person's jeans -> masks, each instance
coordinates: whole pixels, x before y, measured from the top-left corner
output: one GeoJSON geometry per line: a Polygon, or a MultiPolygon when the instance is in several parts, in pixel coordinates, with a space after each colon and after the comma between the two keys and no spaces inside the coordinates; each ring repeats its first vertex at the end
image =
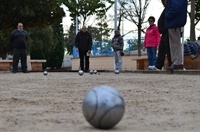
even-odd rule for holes
{"type": "Polygon", "coordinates": [[[157,48],[155,47],[147,47],[147,51],[148,61],[148,65],[151,66],[155,66],[156,64],[156,59],[157,61],[156,56],[156,52],[157,48]]]}
{"type": "Polygon", "coordinates": [[[118,51],[114,51],[114,55],[115,65],[115,70],[117,70],[121,71],[122,69],[122,59],[121,52],[119,49],[118,51]]]}

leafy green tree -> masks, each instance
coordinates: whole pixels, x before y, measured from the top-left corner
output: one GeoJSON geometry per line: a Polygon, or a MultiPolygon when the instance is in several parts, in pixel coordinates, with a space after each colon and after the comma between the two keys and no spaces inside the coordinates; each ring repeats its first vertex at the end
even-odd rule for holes
{"type": "Polygon", "coordinates": [[[0,48],[1,46],[0,51],[0,58],[1,56],[4,60],[7,54],[9,50],[10,52],[12,48],[11,49],[11,44],[9,42],[9,36],[4,33],[1,31],[0,32],[0,48]]]}
{"type": "Polygon", "coordinates": [[[53,30],[51,26],[47,26],[49,27],[38,29],[32,30],[29,34],[29,40],[28,40],[30,45],[31,45],[30,51],[31,59],[48,59],[48,57],[50,53],[51,52],[52,52],[56,45],[53,42],[53,30]]]}
{"type": "Polygon", "coordinates": [[[137,44],[138,40],[136,39],[131,39],[127,40],[128,47],[125,47],[127,48],[123,51],[128,52],[129,55],[131,51],[136,50],[137,50],[137,44]]]}
{"type": "Polygon", "coordinates": [[[99,30],[100,39],[97,40],[100,41],[107,41],[110,35],[110,33],[112,30],[112,29],[108,27],[108,24],[106,20],[106,16],[102,17],[101,19],[101,17],[98,19],[96,19],[100,21],[97,23],[98,32],[99,30]]]}
{"type": "MultiPolygon", "coordinates": [[[[22,22],[24,25],[25,30],[29,32],[35,28],[40,28],[48,26],[60,22],[60,21],[65,14],[63,10],[60,6],[61,4],[60,0],[16,0],[18,1],[10,0],[0,0],[0,21],[1,19],[0,25],[0,29],[1,37],[9,37],[11,31],[16,28],[18,22],[22,22]]],[[[9,53],[7,52],[11,52],[10,43],[8,38],[0,38],[4,40],[5,41],[0,42],[0,47],[5,47],[0,50],[0,54],[4,54],[4,52],[9,53]]]]}
{"type": "Polygon", "coordinates": [[[18,0],[16,1],[12,0],[6,1],[8,0],[0,0],[0,20],[2,20],[0,26],[0,30],[4,30],[8,31],[11,29],[16,28],[17,23],[19,22],[23,22],[26,27],[27,28],[38,27],[42,27],[46,26],[51,25],[60,21],[65,14],[63,10],[60,6],[61,4],[60,0],[18,0]]]}
{"type": "Polygon", "coordinates": [[[38,30],[37,29],[31,32],[30,31],[29,39],[31,47],[30,51],[31,59],[46,59],[47,61],[44,67],[44,68],[47,67],[56,68],[60,68],[62,65],[64,54],[64,41],[62,25],[58,24],[57,25],[49,26],[45,28],[38,30]]]}
{"type": "Polygon", "coordinates": [[[73,21],[76,16],[84,18],[83,19],[82,25],[85,25],[85,23],[87,19],[87,17],[92,15],[101,16],[101,15],[106,13],[108,9],[112,6],[113,2],[112,0],[62,0],[63,4],[67,7],[68,7],[68,11],[70,12],[71,19],[72,17],[73,21]],[[106,6],[107,5],[109,6],[106,6]]]}
{"type": "Polygon", "coordinates": [[[65,46],[67,50],[67,53],[71,55],[73,53],[73,49],[72,51],[75,42],[75,38],[76,34],[75,30],[76,28],[74,24],[72,24],[71,23],[70,28],[66,36],[64,42],[65,40],[65,46]]]}
{"type": "Polygon", "coordinates": [[[51,26],[53,27],[53,42],[56,46],[55,47],[52,51],[49,56],[46,57],[48,58],[47,60],[48,64],[47,62],[47,66],[53,68],[51,69],[57,68],[57,69],[61,68],[64,56],[64,41],[63,30],[62,25],[58,24],[56,25],[51,26]]]}

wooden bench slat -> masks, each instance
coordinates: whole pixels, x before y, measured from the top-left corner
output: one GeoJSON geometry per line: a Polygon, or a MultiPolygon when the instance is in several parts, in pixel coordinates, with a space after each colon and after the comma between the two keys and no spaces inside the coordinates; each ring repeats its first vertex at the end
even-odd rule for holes
{"type": "MultiPolygon", "coordinates": [[[[189,69],[200,69],[200,57],[198,57],[195,59],[193,61],[189,55],[185,55],[184,58],[184,67],[186,70],[189,69]]],[[[147,57],[145,58],[139,58],[134,60],[136,60],[137,70],[144,70],[148,69],[148,61],[147,57]]],[[[166,69],[168,65],[167,58],[167,56],[166,56],[164,64],[164,69],[166,69]]]]}
{"type": "MultiPolygon", "coordinates": [[[[27,60],[27,64],[29,61],[31,63],[32,71],[42,71],[42,63],[46,62],[46,60],[27,60]]],[[[0,71],[9,71],[12,65],[13,60],[0,60],[0,71]]]]}

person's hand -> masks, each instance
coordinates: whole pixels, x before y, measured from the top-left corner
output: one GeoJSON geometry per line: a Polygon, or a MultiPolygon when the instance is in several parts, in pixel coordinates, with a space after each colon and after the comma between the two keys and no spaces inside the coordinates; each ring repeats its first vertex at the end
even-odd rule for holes
{"type": "Polygon", "coordinates": [[[143,47],[143,51],[145,51],[145,47],[143,47]]]}
{"type": "Polygon", "coordinates": [[[79,52],[78,48],[76,48],[76,51],[79,52]]]}
{"type": "Polygon", "coordinates": [[[89,50],[88,49],[87,56],[90,56],[91,55],[91,51],[89,50]]]}

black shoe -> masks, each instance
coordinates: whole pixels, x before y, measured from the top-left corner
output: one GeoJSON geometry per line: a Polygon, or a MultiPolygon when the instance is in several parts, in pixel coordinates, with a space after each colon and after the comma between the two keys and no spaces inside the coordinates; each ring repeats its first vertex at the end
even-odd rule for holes
{"type": "Polygon", "coordinates": [[[18,72],[16,71],[12,71],[13,74],[16,74],[18,72]]]}
{"type": "Polygon", "coordinates": [[[89,73],[91,71],[89,70],[84,70],[85,73],[89,73]]]}
{"type": "Polygon", "coordinates": [[[180,65],[171,65],[171,66],[166,69],[172,71],[175,70],[183,70],[183,65],[182,64],[180,65]]]}
{"type": "Polygon", "coordinates": [[[30,73],[27,71],[21,71],[24,73],[30,73]]]}

